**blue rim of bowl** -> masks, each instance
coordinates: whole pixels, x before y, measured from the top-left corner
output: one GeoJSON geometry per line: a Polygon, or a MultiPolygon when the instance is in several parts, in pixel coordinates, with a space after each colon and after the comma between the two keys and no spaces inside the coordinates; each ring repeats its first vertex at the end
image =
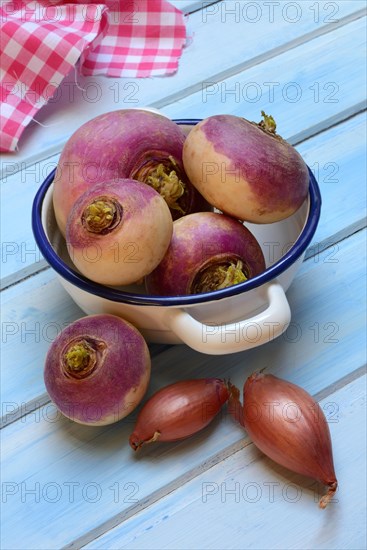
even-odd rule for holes
{"type": "MultiPolygon", "coordinates": [[[[34,200],[32,210],[32,228],[36,242],[42,254],[51,267],[66,281],[87,292],[111,301],[137,305],[164,306],[183,306],[215,301],[243,293],[269,282],[274,279],[286,270],[303,254],[310,243],[316,230],[320,216],[321,208],[321,196],[318,184],[309,167],[309,197],[310,203],[307,221],[297,241],[282,258],[259,275],[239,284],[220,290],[195,295],[179,296],[156,296],[126,292],[93,282],[72,269],[59,257],[50,244],[42,224],[42,207],[44,198],[48,189],[54,180],[55,170],[52,171],[39,188],[34,200]]],[[[196,125],[202,119],[177,119],[173,121],[181,125],[196,125]]]]}

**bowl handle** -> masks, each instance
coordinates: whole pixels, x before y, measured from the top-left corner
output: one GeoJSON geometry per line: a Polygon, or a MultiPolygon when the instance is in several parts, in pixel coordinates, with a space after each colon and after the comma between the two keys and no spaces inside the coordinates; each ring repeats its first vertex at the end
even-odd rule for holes
{"type": "Polygon", "coordinates": [[[283,288],[277,281],[266,284],[264,289],[267,297],[268,307],[263,311],[250,318],[232,323],[219,325],[214,323],[204,324],[196,320],[188,313],[182,309],[168,308],[166,321],[172,331],[186,344],[195,350],[206,354],[217,355],[228,354],[248,350],[268,342],[272,340],[284,332],[289,325],[291,317],[290,307],[283,288]]]}

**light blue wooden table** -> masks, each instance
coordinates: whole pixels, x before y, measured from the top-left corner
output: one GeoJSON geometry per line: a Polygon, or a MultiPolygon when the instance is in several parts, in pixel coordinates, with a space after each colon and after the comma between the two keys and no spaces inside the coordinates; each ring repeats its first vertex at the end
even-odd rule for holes
{"type": "Polygon", "coordinates": [[[182,56],[178,73],[170,77],[141,80],[80,77],[76,86],[74,73],[64,81],[58,101],[44,107],[22,137],[18,154],[2,156],[1,206],[2,256],[1,328],[2,456],[2,549],[55,549],[64,548],[113,549],[291,549],[366,549],[366,428],[365,424],[366,300],[366,246],[365,227],[366,185],[366,130],[365,107],[366,85],[366,3],[362,0],[308,1],[239,1],[205,2],[177,0],[173,2],[188,14],[188,28],[192,39],[182,56]],[[153,105],[172,118],[200,118],[217,113],[232,113],[257,121],[263,108],[277,119],[279,133],[295,145],[319,180],[323,201],[321,220],[301,268],[287,294],[292,310],[292,330],[265,346],[235,355],[215,357],[200,354],[184,346],[151,346],[153,367],[149,395],[159,388],[182,378],[213,376],[227,377],[240,386],[252,371],[266,366],[268,371],[299,384],[318,399],[329,421],[340,488],[332,504],[323,512],[317,506],[319,486],[274,464],[255,449],[242,429],[224,412],[209,428],[190,439],[178,443],[154,445],[135,456],[127,443],[135,418],[134,414],[117,424],[102,428],[82,427],[60,416],[46,394],[43,379],[43,363],[48,347],[61,328],[83,315],[64,290],[36,248],[30,225],[31,203],[38,187],[57,162],[63,143],[78,126],[99,113],[119,108],[153,105]],[[91,84],[100,92],[100,100],[92,102],[85,91],[91,84]]]}

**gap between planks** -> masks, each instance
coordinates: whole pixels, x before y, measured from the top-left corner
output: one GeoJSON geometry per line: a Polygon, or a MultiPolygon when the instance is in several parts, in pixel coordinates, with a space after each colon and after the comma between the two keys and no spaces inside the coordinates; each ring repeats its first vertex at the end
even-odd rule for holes
{"type": "MultiPolygon", "coordinates": [[[[193,469],[178,477],[170,483],[152,493],[139,504],[130,507],[125,511],[116,515],[92,530],[63,547],[62,550],[78,550],[89,544],[105,534],[109,531],[135,515],[135,514],[145,510],[160,500],[203,473],[209,470],[230,456],[242,450],[253,443],[246,434],[242,439],[224,449],[219,453],[209,458],[193,469]]],[[[318,392],[313,396],[316,401],[320,401],[365,375],[366,373],[366,365],[360,367],[328,386],[318,392]]]]}
{"type": "Polygon", "coordinates": [[[323,239],[322,241],[311,244],[307,249],[305,254],[304,261],[306,261],[311,258],[313,258],[338,244],[357,233],[365,229],[367,225],[366,217],[358,220],[352,224],[335,233],[331,236],[326,239],[323,239]]]}
{"type": "MultiPolygon", "coordinates": [[[[215,82],[224,80],[271,59],[281,54],[305,44],[317,38],[330,33],[337,29],[364,17],[367,13],[367,9],[363,8],[344,17],[335,22],[329,23],[322,27],[314,30],[263,53],[223,71],[215,74],[206,79],[207,84],[211,85],[215,82]]],[[[169,95],[162,99],[152,102],[146,106],[159,109],[175,103],[192,94],[203,90],[203,82],[200,81],[179,91],[169,95]]],[[[29,160],[22,163],[18,170],[16,170],[10,175],[14,175],[22,169],[27,168],[40,160],[37,155],[33,155],[29,160]]],[[[46,160],[60,152],[63,146],[62,143],[49,148],[46,156],[41,159],[46,160]]],[[[9,176],[3,170],[0,170],[0,180],[5,179],[9,176]]],[[[195,13],[200,10],[196,8],[195,13]]]]}
{"type": "MultiPolygon", "coordinates": [[[[193,5],[189,5],[188,8],[189,11],[184,11],[185,15],[189,15],[201,11],[205,8],[206,8],[215,4],[219,4],[224,0],[206,0],[204,3],[203,0],[198,0],[197,2],[193,2],[193,5]]],[[[180,10],[181,8],[179,6],[178,2],[176,8],[177,6],[180,10]]]]}
{"type": "MultiPolygon", "coordinates": [[[[367,101],[362,101],[343,111],[318,123],[287,139],[293,146],[297,146],[339,125],[366,111],[367,101]]],[[[15,285],[22,282],[32,276],[35,276],[49,268],[46,261],[42,259],[40,268],[39,266],[40,262],[35,263],[4,278],[0,282],[0,291],[6,290],[15,285]]],[[[345,228],[342,233],[342,240],[356,231],[365,227],[364,223],[364,219],[356,222],[356,230],[353,226],[345,228]],[[352,232],[348,233],[349,229],[352,232]]],[[[333,236],[334,241],[338,237],[339,233],[333,236]]],[[[54,155],[50,155],[46,160],[54,155]]],[[[331,242],[329,238],[327,242],[331,242]]]]}
{"type": "Polygon", "coordinates": [[[327,131],[333,127],[345,122],[365,112],[367,107],[367,99],[360,102],[314,125],[290,137],[287,141],[294,146],[296,146],[314,137],[327,131]]]}
{"type": "Polygon", "coordinates": [[[0,283],[0,291],[4,291],[19,283],[22,283],[28,279],[50,269],[50,265],[44,259],[39,262],[31,264],[25,268],[18,271],[13,274],[3,278],[0,283]]]}

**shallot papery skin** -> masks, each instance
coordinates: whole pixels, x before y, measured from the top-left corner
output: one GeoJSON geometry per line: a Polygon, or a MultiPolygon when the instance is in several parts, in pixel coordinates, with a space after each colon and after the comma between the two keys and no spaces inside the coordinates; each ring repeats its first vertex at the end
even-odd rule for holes
{"type": "Polygon", "coordinates": [[[327,494],[320,499],[320,507],[324,509],[337,490],[337,481],[334,468],[330,431],[324,414],[318,403],[301,387],[270,374],[254,373],[245,382],[243,394],[243,424],[254,444],[265,454],[279,464],[295,472],[312,478],[328,486],[327,494]]]}
{"type": "Polygon", "coordinates": [[[151,369],[151,361],[148,346],[139,331],[131,324],[119,317],[108,314],[99,314],[84,317],[75,321],[61,331],[52,343],[46,357],[44,373],[44,379],[47,391],[55,405],[65,416],[78,423],[97,426],[113,423],[128,415],[141,401],[149,384],[151,369]]]}
{"type": "Polygon", "coordinates": [[[102,114],[86,122],[76,130],[66,143],[61,153],[54,180],[53,201],[56,220],[61,232],[65,236],[67,218],[73,205],[83,192],[101,182],[122,179],[134,179],[152,186],[165,198],[174,219],[182,215],[195,211],[208,210],[209,206],[189,181],[184,171],[182,160],[182,150],[186,135],[180,126],[162,115],[139,109],[122,109],[102,114]]]}
{"type": "Polygon", "coordinates": [[[229,395],[228,386],[225,381],[217,378],[207,378],[205,379],[194,379],[180,381],[167,386],[158,391],[145,403],[138,416],[134,430],[129,439],[130,446],[136,451],[144,444],[159,440],[163,442],[180,440],[190,436],[207,426],[214,418],[227,400],[229,395]]]}

